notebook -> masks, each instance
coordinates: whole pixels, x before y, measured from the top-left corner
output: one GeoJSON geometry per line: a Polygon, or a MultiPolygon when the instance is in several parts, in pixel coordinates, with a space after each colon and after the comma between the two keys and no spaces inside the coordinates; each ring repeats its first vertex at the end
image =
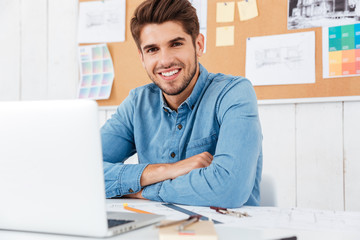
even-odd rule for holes
{"type": "Polygon", "coordinates": [[[106,206],[101,144],[98,119],[98,108],[96,102],[91,100],[51,100],[47,101],[34,101],[0,102],[0,229],[42,232],[70,235],[101,237],[111,236],[147,225],[159,222],[164,216],[149,214],[127,213],[106,213],[106,206]],[[109,225],[122,224],[109,228],[109,225]],[[109,216],[112,220],[108,223],[109,216]]]}

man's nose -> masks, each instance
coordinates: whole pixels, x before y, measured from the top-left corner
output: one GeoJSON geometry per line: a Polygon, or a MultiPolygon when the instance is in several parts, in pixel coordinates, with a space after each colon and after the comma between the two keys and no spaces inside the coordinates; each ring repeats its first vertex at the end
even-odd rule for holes
{"type": "Polygon", "coordinates": [[[162,66],[166,68],[166,67],[170,67],[171,65],[174,61],[174,57],[171,51],[167,49],[163,49],[161,52],[160,56],[160,60],[159,61],[162,66]]]}

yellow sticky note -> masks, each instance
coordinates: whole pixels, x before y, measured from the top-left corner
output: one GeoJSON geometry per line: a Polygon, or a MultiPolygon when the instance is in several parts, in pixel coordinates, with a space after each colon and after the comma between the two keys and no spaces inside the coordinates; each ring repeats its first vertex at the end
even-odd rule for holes
{"type": "Polygon", "coordinates": [[[234,21],[235,3],[236,2],[218,2],[217,4],[216,17],[216,21],[219,22],[232,22],[234,21]]]}
{"type": "Polygon", "coordinates": [[[233,46],[234,44],[234,26],[227,26],[225,27],[217,27],[216,30],[216,46],[233,46]]]}
{"type": "Polygon", "coordinates": [[[257,16],[258,16],[257,4],[256,0],[244,0],[239,2],[238,1],[238,6],[240,18],[240,21],[243,21],[248,20],[257,16]]]}

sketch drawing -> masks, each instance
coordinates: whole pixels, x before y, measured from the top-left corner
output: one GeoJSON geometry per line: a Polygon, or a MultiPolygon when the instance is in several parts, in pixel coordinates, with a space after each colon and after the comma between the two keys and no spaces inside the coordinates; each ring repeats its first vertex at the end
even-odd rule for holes
{"type": "Polygon", "coordinates": [[[248,38],[246,44],[246,57],[245,76],[251,81],[254,86],[273,85],[302,84],[315,83],[315,33],[312,31],[308,32],[264,36],[248,38]]]}
{"type": "Polygon", "coordinates": [[[255,54],[256,66],[258,69],[264,66],[272,65],[281,64],[290,68],[292,68],[295,64],[303,61],[304,59],[302,55],[302,51],[300,47],[298,45],[296,46],[282,47],[274,48],[270,48],[258,50],[255,51],[255,54]]]}
{"type": "Polygon", "coordinates": [[[106,8],[96,11],[86,12],[86,27],[89,28],[96,26],[98,26],[110,24],[117,24],[121,23],[121,15],[119,15],[120,9],[116,8],[106,8]]]}

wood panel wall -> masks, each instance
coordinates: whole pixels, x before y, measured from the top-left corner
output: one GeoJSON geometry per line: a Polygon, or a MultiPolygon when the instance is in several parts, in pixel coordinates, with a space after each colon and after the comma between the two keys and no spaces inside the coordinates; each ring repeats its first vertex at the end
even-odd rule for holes
{"type": "MultiPolygon", "coordinates": [[[[316,103],[260,104],[259,109],[264,138],[263,144],[264,150],[264,164],[263,173],[273,179],[277,205],[281,207],[300,207],[360,211],[360,150],[359,146],[360,126],[360,101],[344,101],[331,99],[331,102],[316,103]]],[[[78,78],[77,66],[76,33],[77,5],[71,0],[54,0],[50,1],[36,0],[29,1],[13,0],[2,0],[0,4],[0,31],[6,34],[0,34],[0,101],[15,100],[61,98],[75,98],[78,78]]],[[[101,125],[112,115],[117,107],[101,107],[99,113],[101,125]]]]}
{"type": "Polygon", "coordinates": [[[20,1],[22,0],[4,0],[0,2],[0,32],[0,100],[31,100],[48,99],[75,98],[78,85],[77,40],[77,12],[78,2],[71,0],[54,0],[50,1],[44,0],[20,1]]]}
{"type": "MultiPolygon", "coordinates": [[[[360,150],[357,139],[360,135],[360,101],[352,102],[334,101],[336,102],[288,104],[260,104],[259,109],[263,135],[263,152],[264,156],[263,169],[263,177],[270,182],[276,207],[295,207],[355,211],[360,211],[360,173],[360,150]]],[[[101,126],[115,111],[115,107],[102,108],[99,113],[101,126]]],[[[137,160],[133,158],[129,162],[134,164],[137,160]]]]}

